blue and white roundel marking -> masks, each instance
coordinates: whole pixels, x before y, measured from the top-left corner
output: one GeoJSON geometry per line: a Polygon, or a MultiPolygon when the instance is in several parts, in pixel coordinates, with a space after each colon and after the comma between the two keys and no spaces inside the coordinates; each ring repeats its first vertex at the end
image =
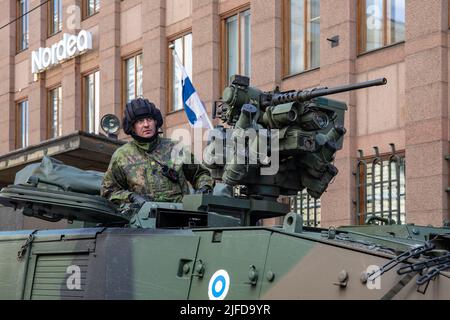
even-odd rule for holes
{"type": "Polygon", "coordinates": [[[218,271],[214,273],[209,282],[208,289],[208,295],[210,300],[222,300],[227,296],[230,285],[230,278],[226,270],[218,270],[218,271]]]}

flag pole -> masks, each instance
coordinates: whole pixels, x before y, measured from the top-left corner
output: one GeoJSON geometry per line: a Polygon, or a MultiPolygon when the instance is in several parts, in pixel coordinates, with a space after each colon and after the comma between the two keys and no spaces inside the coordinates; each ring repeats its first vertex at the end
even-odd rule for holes
{"type": "MultiPolygon", "coordinates": [[[[172,52],[172,54],[175,58],[179,64],[179,65],[183,66],[183,65],[177,54],[175,48],[175,46],[172,42],[169,46],[169,48],[172,52]]],[[[209,118],[208,114],[206,113],[206,119],[208,123],[210,129],[213,130],[214,128],[210,119],[209,118]]],[[[206,109],[204,110],[206,111],[206,109]]]]}

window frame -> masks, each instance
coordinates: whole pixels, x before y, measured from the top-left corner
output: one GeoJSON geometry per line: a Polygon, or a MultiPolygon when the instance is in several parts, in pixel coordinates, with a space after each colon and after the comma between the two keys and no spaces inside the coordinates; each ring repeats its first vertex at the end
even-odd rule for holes
{"type": "MultiPolygon", "coordinates": [[[[320,69],[320,61],[319,66],[315,67],[311,66],[309,49],[308,42],[308,32],[309,28],[308,13],[308,5],[307,0],[301,0],[304,1],[304,14],[305,36],[303,40],[304,47],[305,49],[303,53],[303,60],[306,67],[303,71],[291,73],[290,71],[291,45],[291,27],[290,29],[291,15],[290,7],[291,0],[282,0],[282,43],[283,41],[282,50],[282,77],[283,79],[315,70],[320,69]]],[[[319,32],[319,59],[320,57],[320,34],[319,32]]],[[[321,15],[318,17],[321,18],[321,15]]]]}
{"type": "Polygon", "coordinates": [[[47,37],[49,38],[54,36],[61,32],[62,32],[63,26],[63,11],[62,1],[64,0],[49,0],[47,3],[47,37]],[[57,31],[53,30],[53,20],[52,22],[53,16],[53,12],[52,10],[54,6],[54,1],[60,1],[61,3],[61,12],[60,19],[61,29],[57,31]]]}
{"type": "MultiPolygon", "coordinates": [[[[100,89],[101,78],[100,69],[101,68],[97,67],[96,67],[82,74],[82,96],[82,113],[81,111],[82,117],[82,129],[83,131],[91,133],[92,132],[88,131],[86,119],[88,103],[87,105],[87,77],[94,75],[94,93],[95,91],[95,73],[99,71],[99,82],[98,84],[100,89]]],[[[100,104],[98,107],[100,113],[100,104]]],[[[99,124],[99,129],[100,127],[100,122],[99,124]]],[[[99,98],[100,100],[100,95],[99,98]]]]}
{"type": "Polygon", "coordinates": [[[90,0],[82,0],[82,20],[85,20],[93,16],[94,16],[100,12],[100,0],[95,0],[99,2],[98,10],[93,13],[89,15],[88,12],[88,1],[90,0]]]}
{"type": "Polygon", "coordinates": [[[21,99],[16,101],[15,104],[15,149],[19,149],[28,147],[29,145],[29,101],[28,97],[25,97],[21,99]],[[21,121],[21,115],[19,112],[20,105],[25,102],[27,102],[28,121],[27,122],[28,127],[27,130],[27,136],[28,134],[27,140],[28,142],[26,146],[23,146],[20,140],[22,140],[22,135],[21,128],[22,130],[21,121]]]}
{"type": "MultiPolygon", "coordinates": [[[[241,36],[241,21],[240,17],[245,11],[250,10],[250,20],[252,16],[251,9],[251,4],[247,3],[231,10],[220,15],[221,31],[220,43],[221,47],[220,54],[220,85],[223,90],[228,84],[227,74],[228,72],[228,45],[226,27],[226,20],[231,17],[237,15],[238,17],[237,22],[238,20],[238,62],[239,74],[241,74],[241,60],[240,62],[241,56],[242,41],[241,36]]],[[[250,47],[251,49],[251,42],[250,47]]]]}
{"type": "MultiPolygon", "coordinates": [[[[392,217],[397,224],[401,224],[401,215],[403,217],[406,223],[406,210],[402,213],[400,203],[402,198],[401,189],[401,184],[402,178],[399,172],[399,180],[397,181],[395,176],[393,178],[384,180],[382,175],[379,182],[374,182],[374,168],[379,165],[383,166],[387,164],[388,168],[391,164],[395,162],[394,158],[398,157],[401,161],[400,167],[402,163],[404,167],[404,174],[403,178],[405,191],[403,198],[406,206],[406,163],[405,150],[369,156],[360,156],[357,161],[355,173],[355,179],[356,195],[357,199],[355,203],[355,225],[364,225],[368,215],[377,215],[373,211],[369,211],[369,206],[374,207],[376,206],[375,199],[372,199],[373,203],[369,205],[367,190],[368,188],[375,189],[378,183],[380,186],[381,194],[387,193],[391,195],[393,190],[389,190],[389,186],[397,182],[398,197],[397,209],[393,206],[386,208],[382,205],[381,217],[392,217]],[[367,181],[369,164],[372,168],[372,180],[370,184],[367,181]],[[384,184],[389,184],[387,189],[382,188],[384,184]],[[366,172],[360,169],[361,166],[366,172]]],[[[392,196],[387,201],[391,202],[397,199],[392,196]]],[[[389,172],[384,174],[389,177],[389,172]]],[[[382,198],[380,204],[384,201],[382,198]]]]}
{"type": "MultiPolygon", "coordinates": [[[[167,107],[168,113],[175,113],[183,110],[183,107],[179,109],[174,109],[173,106],[173,67],[174,69],[172,49],[168,49],[167,80],[167,93],[168,109],[167,107]]],[[[175,34],[168,38],[167,44],[168,46],[173,42],[178,39],[182,38],[183,44],[183,53],[185,48],[184,41],[184,37],[188,35],[188,34],[192,34],[192,29],[190,28],[175,34]]],[[[184,55],[181,57],[183,65],[185,65],[184,55]]],[[[192,54],[193,56],[193,49],[192,54]]],[[[192,37],[193,40],[193,34],[192,37]]]]}
{"type": "MultiPolygon", "coordinates": [[[[400,41],[389,43],[387,43],[388,39],[388,30],[387,7],[387,0],[383,0],[383,28],[382,32],[383,36],[383,45],[378,48],[367,50],[362,48],[367,46],[366,42],[367,38],[367,28],[363,25],[364,17],[366,17],[366,0],[358,0],[357,3],[357,54],[358,56],[362,55],[394,46],[405,42],[405,38],[400,41]]],[[[407,2],[405,1],[405,16],[406,14],[406,6],[407,2]]]]}
{"type": "Polygon", "coordinates": [[[301,190],[296,196],[291,197],[291,211],[295,212],[302,217],[303,222],[303,226],[308,227],[318,227],[320,228],[322,220],[322,211],[321,198],[316,199],[309,195],[306,189],[301,190]],[[304,210],[301,205],[306,202],[306,207],[304,210]]]}
{"type": "MultiPolygon", "coordinates": [[[[62,88],[62,84],[60,83],[48,88],[47,89],[47,104],[46,102],[47,108],[47,139],[52,139],[61,136],[57,135],[54,138],[51,134],[51,130],[52,110],[51,102],[52,104],[51,94],[54,90],[61,89],[61,99],[59,102],[59,107],[61,110],[61,115],[63,106],[62,101],[63,103],[62,88]]],[[[62,125],[62,120],[64,119],[60,118],[58,122],[62,125]]]]}
{"type": "MultiPolygon", "coordinates": [[[[144,50],[140,49],[138,50],[133,52],[122,57],[122,76],[121,74],[122,83],[121,88],[122,86],[121,95],[122,104],[121,107],[121,112],[123,115],[124,109],[125,104],[126,106],[127,101],[127,97],[126,93],[127,89],[127,75],[126,64],[128,60],[133,58],[137,61],[136,57],[140,55],[143,57],[143,51],[144,50]]],[[[137,73],[136,71],[134,75],[135,79],[135,83],[136,85],[137,83],[137,73]]],[[[138,98],[136,88],[137,90],[137,86],[135,85],[135,96],[138,98]]],[[[144,82],[144,67],[143,70],[142,82],[144,82]]],[[[136,62],[135,63],[135,72],[136,70],[136,62]]],[[[143,86],[141,90],[144,90],[143,86]]],[[[142,59],[143,62],[143,58],[142,59]]]]}
{"type": "MultiPolygon", "coordinates": [[[[26,16],[28,18],[28,14],[29,8],[26,13],[22,13],[21,11],[21,7],[18,3],[22,0],[16,0],[16,15],[17,19],[16,24],[16,53],[19,53],[25,51],[29,48],[29,19],[28,21],[27,19],[27,30],[26,35],[27,33],[28,37],[27,43],[25,48],[22,48],[21,44],[23,43],[23,20],[26,16]]],[[[30,0],[24,0],[27,1],[27,7],[29,7],[30,0]]]]}

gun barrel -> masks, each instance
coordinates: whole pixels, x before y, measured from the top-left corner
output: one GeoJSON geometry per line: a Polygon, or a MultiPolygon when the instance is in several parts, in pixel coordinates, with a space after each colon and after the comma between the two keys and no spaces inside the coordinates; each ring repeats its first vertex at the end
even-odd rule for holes
{"type": "Polygon", "coordinates": [[[364,82],[353,84],[340,86],[332,88],[321,88],[287,93],[277,94],[273,95],[269,105],[275,105],[294,102],[298,102],[301,103],[318,97],[361,89],[376,86],[387,85],[387,78],[379,78],[381,79],[372,80],[364,82]]]}

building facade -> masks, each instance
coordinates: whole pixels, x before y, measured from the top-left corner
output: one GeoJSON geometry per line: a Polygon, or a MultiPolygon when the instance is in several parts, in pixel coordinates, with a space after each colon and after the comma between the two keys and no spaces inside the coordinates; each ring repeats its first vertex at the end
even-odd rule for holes
{"type": "Polygon", "coordinates": [[[165,118],[164,133],[169,136],[176,128],[188,128],[181,102],[180,72],[168,47],[172,43],[209,112],[232,74],[242,74],[251,77],[251,85],[266,90],[289,90],[346,84],[385,77],[389,80],[386,86],[339,94],[332,98],[347,102],[346,125],[347,131],[343,150],[338,152],[335,164],[340,172],[321,199],[315,200],[302,193],[293,203],[294,209],[302,212],[307,224],[323,226],[362,223],[372,214],[393,219],[397,222],[440,225],[449,218],[448,209],[449,99],[448,76],[449,6],[447,0],[421,1],[417,0],[179,0],[0,0],[3,11],[0,16],[0,75],[0,156],[81,130],[98,134],[100,118],[112,112],[121,118],[126,101],[144,95],[161,108],[165,118]]]}

